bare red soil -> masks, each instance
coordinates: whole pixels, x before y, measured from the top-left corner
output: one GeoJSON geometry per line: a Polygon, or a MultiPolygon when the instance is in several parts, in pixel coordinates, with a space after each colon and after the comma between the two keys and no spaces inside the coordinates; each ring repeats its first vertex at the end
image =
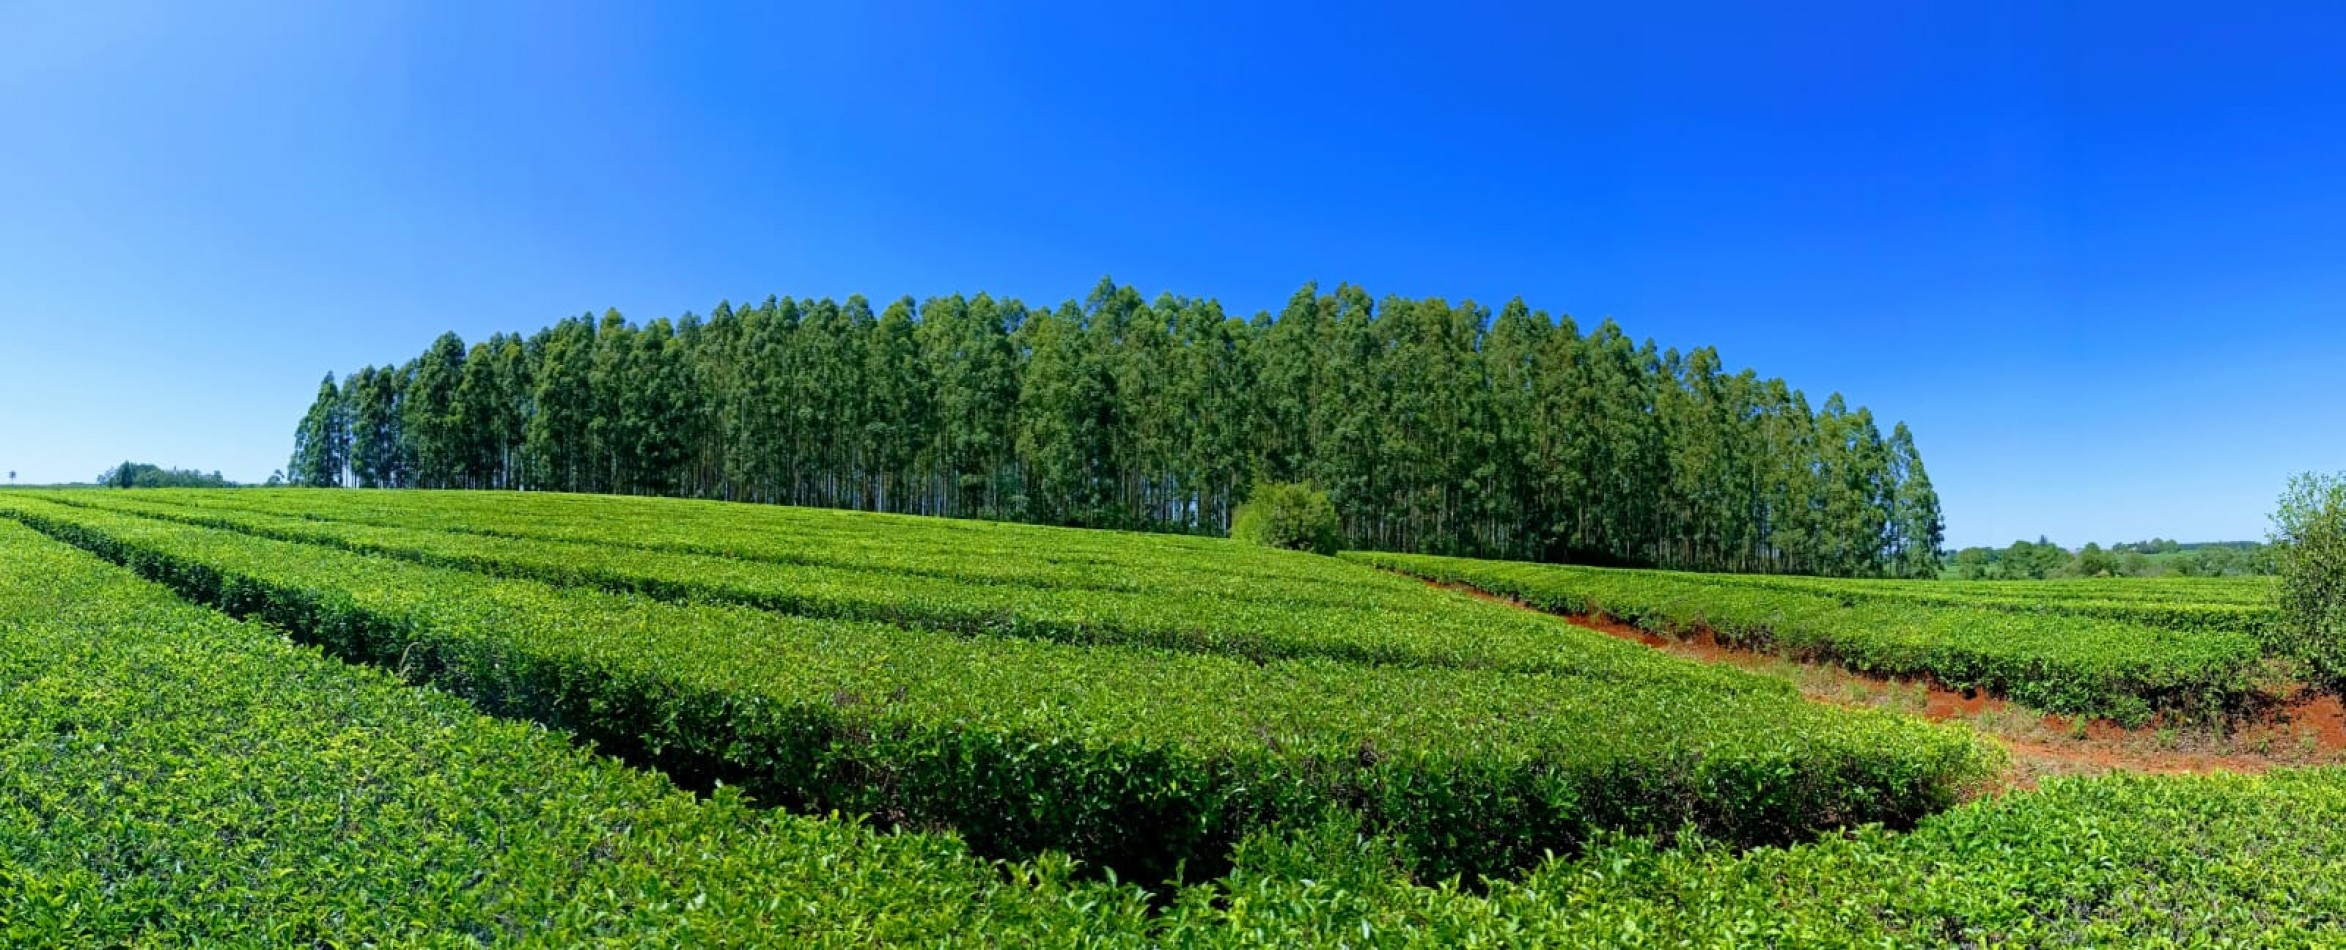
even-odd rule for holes
{"type": "MultiPolygon", "coordinates": [[[[1575,625],[1701,662],[1725,664],[1794,681],[1811,700],[1858,708],[1892,708],[1934,721],[1962,723],[1996,739],[2008,749],[2014,762],[1996,791],[2029,788],[2045,777],[2123,771],[2163,774],[2198,774],[2221,771],[2253,773],[2281,766],[2346,762],[2346,707],[2336,695],[2315,695],[2284,706],[2260,720],[2223,726],[2153,724],[2130,729],[2114,722],[2041,714],[1974,690],[1953,690],[1927,680],[1892,679],[1725,644],[1707,629],[1683,637],[1662,635],[1603,616],[1574,615],[1562,618],[1575,625]]],[[[1537,613],[1537,608],[1463,585],[1435,583],[1438,587],[1483,600],[1537,613]]]]}

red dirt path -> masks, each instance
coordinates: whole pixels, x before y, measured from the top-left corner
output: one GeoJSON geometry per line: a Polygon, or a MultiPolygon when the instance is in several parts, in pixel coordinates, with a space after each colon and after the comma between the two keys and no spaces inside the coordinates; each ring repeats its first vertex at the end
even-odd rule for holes
{"type": "MultiPolygon", "coordinates": [[[[1955,691],[1925,680],[1897,680],[1723,644],[1707,629],[1684,638],[1664,636],[1602,616],[1575,615],[1562,618],[1578,626],[1701,662],[1725,664],[1794,681],[1811,700],[1855,708],[1895,708],[1933,721],[1962,723],[1996,739],[2010,751],[2013,763],[1997,790],[2029,788],[2046,776],[2126,771],[2162,774],[2198,774],[2220,771],[2255,773],[2276,767],[2346,761],[2346,707],[2337,696],[2319,695],[2284,706],[2263,720],[2224,727],[2152,725],[2130,729],[2105,719],[2079,723],[2070,717],[2042,714],[1975,691],[1955,691]]],[[[1526,611],[1546,613],[1524,603],[1459,584],[1432,582],[1436,587],[1526,611]]]]}

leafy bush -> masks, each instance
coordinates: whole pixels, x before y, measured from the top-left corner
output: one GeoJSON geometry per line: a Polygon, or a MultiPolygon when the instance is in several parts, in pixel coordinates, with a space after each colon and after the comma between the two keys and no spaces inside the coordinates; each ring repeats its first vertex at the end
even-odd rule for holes
{"type": "Polygon", "coordinates": [[[1267,546],[1327,554],[1334,554],[1341,545],[1341,523],[1327,494],[1302,483],[1263,482],[1256,485],[1245,504],[1238,509],[1231,532],[1233,538],[1267,546]]]}
{"type": "Polygon", "coordinates": [[[2331,684],[2346,682],[2346,473],[2327,475],[2308,473],[2293,477],[2273,516],[2271,540],[2279,560],[2280,578],[2277,596],[2281,617],[2273,632],[2277,650],[2307,660],[2331,684]]]}

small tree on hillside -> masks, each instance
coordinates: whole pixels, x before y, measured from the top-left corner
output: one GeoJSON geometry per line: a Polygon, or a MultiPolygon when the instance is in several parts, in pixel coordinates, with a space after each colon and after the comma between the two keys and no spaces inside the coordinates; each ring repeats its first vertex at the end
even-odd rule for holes
{"type": "Polygon", "coordinates": [[[1332,554],[1340,548],[1341,524],[1327,493],[1312,488],[1308,483],[1263,482],[1256,485],[1246,503],[1237,510],[1231,533],[1234,538],[1268,546],[1332,554]]]}
{"type": "Polygon", "coordinates": [[[2346,680],[2346,473],[2331,475],[2308,473],[2293,477],[2273,516],[2272,549],[2280,577],[2278,595],[2281,617],[2274,631],[2280,650],[2309,662],[2317,673],[2334,684],[2346,680]]]}

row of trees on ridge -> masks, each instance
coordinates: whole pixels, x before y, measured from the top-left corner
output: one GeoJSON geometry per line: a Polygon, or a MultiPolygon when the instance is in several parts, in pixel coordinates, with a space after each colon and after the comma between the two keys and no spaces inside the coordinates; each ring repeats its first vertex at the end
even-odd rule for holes
{"type": "Polygon", "coordinates": [[[1349,547],[1718,570],[1917,576],[1935,572],[1943,533],[1938,500],[1905,425],[1883,433],[1870,413],[1833,395],[1818,409],[1781,380],[1725,371],[1714,349],[1666,350],[1633,341],[1609,318],[1587,332],[1514,301],[1499,309],[1304,287],[1279,314],[1234,319],[1212,300],[1142,294],[1104,279],[1085,299],[1049,308],[986,296],[896,300],[875,313],[866,299],[780,299],[637,325],[613,312],[564,320],[528,336],[500,334],[470,346],[448,333],[411,361],[327,377],[298,429],[288,479],[301,485],[542,490],[682,496],[1147,530],[1222,533],[1256,482],[1309,482],[1333,500],[1349,547]]]}

